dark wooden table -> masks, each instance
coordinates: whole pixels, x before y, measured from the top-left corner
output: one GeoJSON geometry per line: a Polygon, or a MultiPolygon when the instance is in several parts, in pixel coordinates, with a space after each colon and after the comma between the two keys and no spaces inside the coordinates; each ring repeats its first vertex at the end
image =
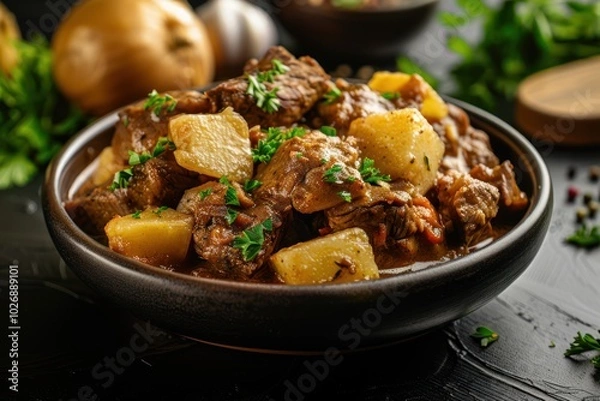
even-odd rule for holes
{"type": "MultiPolygon", "coordinates": [[[[79,281],[62,261],[49,238],[41,211],[39,197],[42,176],[26,187],[0,192],[0,286],[3,320],[0,400],[15,398],[6,379],[11,342],[5,342],[10,333],[18,331],[19,400],[219,400],[271,401],[276,400],[404,400],[409,401],[450,400],[571,400],[600,401],[600,375],[585,357],[567,358],[562,355],[578,330],[596,334],[600,326],[600,248],[585,251],[566,244],[564,238],[576,229],[575,211],[581,204],[581,196],[574,202],[567,201],[567,188],[573,185],[600,198],[600,183],[590,181],[587,174],[589,166],[600,164],[600,149],[567,149],[548,143],[539,146],[553,177],[555,203],[551,226],[538,256],[524,274],[504,292],[484,307],[438,331],[410,342],[373,351],[344,355],[340,363],[324,368],[320,357],[259,354],[219,348],[171,335],[135,318],[117,306],[108,304],[79,281]],[[9,266],[18,266],[18,323],[9,322],[8,297],[9,275],[17,270],[9,266]],[[499,332],[500,339],[485,349],[469,335],[482,324],[499,332]],[[576,175],[570,179],[568,171],[575,168],[576,175]]],[[[450,57],[430,45],[428,53],[411,52],[433,70],[447,67],[450,57]]],[[[434,31],[421,40],[436,41],[434,31]]],[[[589,222],[600,225],[600,216],[589,222]]],[[[413,49],[424,48],[417,42],[413,49]]]]}

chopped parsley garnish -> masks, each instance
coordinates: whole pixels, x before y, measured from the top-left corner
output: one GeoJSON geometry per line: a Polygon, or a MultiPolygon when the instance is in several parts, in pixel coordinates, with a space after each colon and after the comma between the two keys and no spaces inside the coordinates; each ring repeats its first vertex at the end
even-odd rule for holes
{"type": "Polygon", "coordinates": [[[177,100],[170,95],[166,94],[162,96],[155,90],[148,94],[148,98],[142,107],[146,110],[150,109],[157,116],[159,116],[165,106],[168,113],[169,112],[173,112],[177,104],[177,100]]]}
{"type": "Polygon", "coordinates": [[[279,109],[280,101],[276,94],[280,87],[275,87],[268,91],[264,83],[265,82],[273,83],[275,76],[283,74],[289,70],[289,67],[285,66],[279,59],[272,59],[272,67],[270,70],[259,72],[255,75],[247,75],[248,86],[246,92],[254,98],[257,106],[268,113],[274,113],[279,109]]]}
{"type": "Polygon", "coordinates": [[[470,335],[472,337],[480,340],[480,344],[482,347],[486,347],[493,342],[497,341],[499,338],[498,334],[492,330],[484,326],[481,326],[476,329],[476,331],[470,335]]]}
{"type": "Polygon", "coordinates": [[[343,169],[342,165],[336,163],[331,167],[327,169],[323,175],[323,179],[326,183],[335,184],[341,184],[344,182],[343,181],[340,177],[340,173],[341,173],[343,169]]]}
{"type": "Polygon", "coordinates": [[[322,126],[320,129],[321,132],[327,136],[332,137],[333,137],[337,136],[337,132],[336,128],[329,126],[322,126]]]}
{"type": "MultiPolygon", "coordinates": [[[[130,150],[129,152],[129,158],[128,162],[131,167],[142,164],[153,158],[160,156],[168,148],[172,150],[175,149],[175,145],[165,137],[160,137],[157,142],[151,154],[148,152],[137,153],[130,150]]],[[[109,188],[112,192],[113,191],[119,188],[125,188],[128,186],[133,174],[132,167],[116,172],[109,188]]]]}
{"type": "Polygon", "coordinates": [[[223,176],[219,179],[219,183],[223,184],[223,185],[227,186],[227,188],[225,196],[225,203],[226,205],[235,206],[240,206],[240,202],[236,190],[225,176],[223,176]]]}
{"type": "Polygon", "coordinates": [[[366,157],[360,163],[359,171],[364,181],[368,183],[377,185],[381,182],[387,182],[391,181],[391,177],[386,174],[382,174],[379,169],[374,166],[374,160],[366,157]]]}
{"type": "Polygon", "coordinates": [[[270,231],[273,229],[272,220],[268,218],[260,224],[245,230],[233,240],[233,247],[241,251],[244,261],[251,261],[256,258],[262,248],[264,241],[264,231],[270,231]]]}
{"type": "Polygon", "coordinates": [[[128,117],[126,116],[124,116],[122,120],[122,122],[126,129],[128,127],[130,122],[128,117]]]}
{"type": "Polygon", "coordinates": [[[234,223],[237,218],[237,217],[239,214],[239,212],[233,209],[229,208],[227,208],[227,212],[225,218],[228,224],[230,225],[234,223]]]}
{"type": "Polygon", "coordinates": [[[244,191],[250,193],[254,191],[255,189],[259,188],[262,184],[262,182],[258,180],[252,179],[248,180],[244,183],[244,191]]]}
{"type": "Polygon", "coordinates": [[[326,104],[331,104],[341,97],[342,93],[339,88],[335,87],[334,87],[324,95],[324,100],[326,104]]]}
{"type": "Polygon", "coordinates": [[[271,127],[266,130],[266,138],[259,140],[257,146],[252,149],[253,161],[255,162],[268,163],[281,145],[285,141],[295,137],[300,137],[306,135],[306,129],[299,127],[294,127],[288,130],[285,130],[281,128],[271,127]]]}
{"type": "Polygon", "coordinates": [[[126,168],[115,173],[113,180],[109,188],[110,192],[120,188],[126,188],[129,184],[130,181],[133,176],[132,168],[126,168]]]}
{"type": "Polygon", "coordinates": [[[137,210],[132,214],[132,218],[136,219],[140,219],[141,217],[141,212],[143,211],[139,210],[137,210]]]}
{"type": "Polygon", "coordinates": [[[352,197],[350,192],[346,191],[341,191],[336,194],[346,202],[350,203],[352,201],[352,197]]]}
{"type": "Polygon", "coordinates": [[[162,217],[162,212],[163,212],[168,209],[168,206],[160,206],[160,207],[153,211],[153,213],[159,217],[162,217]]]}
{"type": "Polygon", "coordinates": [[[381,96],[386,99],[391,101],[396,99],[400,98],[400,93],[396,92],[383,92],[385,93],[381,93],[381,96]]]}
{"type": "MultiPolygon", "coordinates": [[[[600,352],[600,338],[594,338],[594,336],[590,334],[583,334],[579,331],[570,344],[570,347],[565,351],[564,355],[568,357],[569,356],[576,355],[592,351],[600,352]]],[[[598,369],[600,369],[600,353],[591,359],[591,363],[598,369]]]]}
{"type": "Polygon", "coordinates": [[[209,189],[206,189],[199,191],[199,195],[201,200],[203,200],[207,198],[211,193],[212,195],[212,188],[207,188],[209,189]]]}
{"type": "Polygon", "coordinates": [[[566,238],[567,242],[579,247],[588,248],[592,248],[600,245],[600,226],[595,226],[588,229],[587,226],[584,224],[572,234],[566,238]]]}
{"type": "Polygon", "coordinates": [[[424,155],[424,162],[426,166],[427,170],[427,171],[431,171],[429,159],[427,155],[424,155]]]}

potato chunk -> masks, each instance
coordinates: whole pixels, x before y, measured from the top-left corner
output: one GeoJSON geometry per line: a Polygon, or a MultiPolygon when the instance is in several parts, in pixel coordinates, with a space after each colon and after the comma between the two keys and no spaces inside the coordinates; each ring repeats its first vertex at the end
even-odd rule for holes
{"type": "Polygon", "coordinates": [[[317,284],[331,282],[339,283],[375,279],[379,278],[379,271],[374,259],[373,251],[365,231],[359,228],[351,228],[331,234],[285,248],[271,256],[270,263],[278,275],[285,283],[297,285],[306,284],[317,284]]]}
{"type": "Polygon", "coordinates": [[[113,217],[106,225],[105,229],[110,249],[124,255],[155,266],[170,266],[178,264],[184,261],[188,253],[192,235],[193,217],[176,211],[172,209],[158,208],[153,208],[130,215],[113,217]]]}
{"type": "Polygon", "coordinates": [[[243,182],[251,178],[253,171],[253,162],[249,137],[249,131],[246,121],[230,107],[218,114],[181,115],[173,118],[169,123],[169,139],[174,142],[176,149],[173,153],[178,164],[187,169],[216,178],[227,176],[231,181],[243,182]]]}
{"type": "Polygon", "coordinates": [[[107,145],[101,152],[98,156],[98,165],[92,176],[92,182],[94,186],[99,186],[111,181],[113,178],[115,173],[124,168],[124,166],[116,157],[112,147],[107,145]]]}
{"type": "Polygon", "coordinates": [[[413,108],[408,108],[379,114],[375,114],[354,120],[350,126],[348,135],[358,138],[358,146],[363,156],[373,159],[376,167],[393,179],[405,179],[409,181],[423,194],[429,190],[435,182],[437,171],[445,150],[444,144],[432,127],[418,110],[413,108]]]}
{"type": "Polygon", "coordinates": [[[428,121],[439,121],[448,115],[448,106],[435,90],[418,74],[411,75],[400,72],[379,71],[375,73],[368,83],[370,88],[380,93],[398,93],[404,97],[414,97],[418,93],[421,100],[420,111],[428,121]]]}

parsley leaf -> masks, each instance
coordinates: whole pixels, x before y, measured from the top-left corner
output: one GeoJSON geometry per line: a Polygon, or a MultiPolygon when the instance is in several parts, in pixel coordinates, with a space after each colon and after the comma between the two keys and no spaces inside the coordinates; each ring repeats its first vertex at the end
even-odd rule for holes
{"type": "Polygon", "coordinates": [[[580,247],[588,248],[592,248],[600,245],[600,226],[596,226],[592,227],[588,230],[585,224],[584,224],[572,234],[566,238],[567,242],[580,247]]]}
{"type": "Polygon", "coordinates": [[[480,340],[480,344],[482,347],[486,347],[493,342],[497,341],[499,337],[497,333],[490,329],[484,326],[481,326],[476,329],[476,331],[470,335],[472,337],[480,340]]]}
{"type": "Polygon", "coordinates": [[[331,104],[333,103],[341,97],[342,93],[338,87],[334,87],[324,95],[324,100],[325,104],[331,104]]]}
{"type": "Polygon", "coordinates": [[[349,203],[352,201],[352,197],[350,192],[346,191],[341,191],[336,194],[346,202],[349,203]]]}
{"type": "Polygon", "coordinates": [[[264,231],[272,231],[272,220],[268,218],[260,224],[245,230],[238,236],[234,238],[233,247],[240,250],[245,261],[252,261],[257,257],[264,243],[264,231]]]}
{"type": "Polygon", "coordinates": [[[286,66],[278,59],[272,59],[272,67],[270,70],[258,72],[256,75],[247,74],[247,88],[246,93],[252,96],[255,100],[257,106],[266,112],[270,114],[275,112],[279,109],[280,101],[277,94],[279,87],[275,87],[268,91],[264,82],[274,83],[275,76],[286,73],[290,68],[286,66]]]}
{"type": "Polygon", "coordinates": [[[380,182],[387,182],[391,181],[391,177],[386,174],[382,174],[379,169],[374,166],[374,160],[366,157],[360,163],[359,171],[364,181],[371,184],[379,185],[380,182]]]}
{"type": "Polygon", "coordinates": [[[233,224],[237,218],[237,217],[239,214],[239,212],[233,209],[229,208],[227,208],[225,219],[229,225],[233,224]]]}
{"type": "MultiPolygon", "coordinates": [[[[587,333],[583,334],[579,331],[570,344],[569,348],[565,351],[564,355],[567,357],[584,353],[592,351],[600,352],[600,338],[596,338],[592,335],[587,333]]],[[[595,368],[600,369],[600,353],[594,357],[590,361],[595,368]]]]}
{"type": "Polygon", "coordinates": [[[257,146],[252,149],[253,162],[268,163],[276,152],[283,142],[295,137],[300,137],[306,135],[306,129],[299,127],[294,127],[288,130],[285,130],[281,128],[271,127],[266,130],[266,138],[259,140],[257,146]]]}
{"type": "Polygon", "coordinates": [[[162,217],[162,212],[166,211],[168,208],[168,206],[160,206],[160,207],[153,211],[153,213],[159,217],[162,217]]]}
{"type": "Polygon", "coordinates": [[[326,183],[335,184],[341,184],[344,182],[343,181],[340,177],[340,173],[341,173],[343,169],[342,165],[336,163],[331,167],[326,170],[323,175],[323,179],[326,183]]]}
{"type": "Polygon", "coordinates": [[[131,179],[133,176],[133,172],[131,168],[126,168],[115,173],[113,181],[109,187],[109,190],[114,191],[120,188],[127,188],[131,179]]]}
{"type": "Polygon", "coordinates": [[[159,116],[165,106],[167,111],[168,112],[173,112],[177,104],[177,100],[172,97],[171,95],[167,94],[161,96],[156,90],[152,90],[148,95],[148,97],[143,106],[144,110],[151,109],[153,113],[157,116],[159,116]]]}
{"type": "Polygon", "coordinates": [[[240,202],[236,190],[227,178],[227,177],[223,176],[219,179],[219,183],[223,184],[223,185],[227,186],[227,188],[225,196],[225,203],[226,205],[235,206],[240,206],[240,202]]]}
{"type": "Polygon", "coordinates": [[[142,210],[141,212],[141,210],[137,210],[132,214],[132,218],[136,219],[140,219],[141,217],[142,210]]]}
{"type": "Polygon", "coordinates": [[[259,188],[262,184],[262,182],[258,180],[252,179],[248,180],[244,183],[244,191],[248,193],[250,193],[254,191],[255,189],[259,188]]]}
{"type": "Polygon", "coordinates": [[[337,132],[336,128],[329,126],[322,126],[320,129],[321,132],[327,136],[332,137],[333,137],[337,136],[337,132]]]}
{"type": "Polygon", "coordinates": [[[18,40],[5,45],[14,45],[18,61],[7,74],[0,70],[0,190],[28,184],[37,174],[43,170],[69,137],[90,122],[90,118],[72,105],[61,93],[53,80],[52,69],[52,56],[49,44],[43,37],[36,37],[30,41],[18,40]]]}
{"type": "Polygon", "coordinates": [[[203,200],[207,198],[211,193],[212,195],[212,188],[210,188],[203,190],[199,191],[199,195],[201,200],[203,200]]]}

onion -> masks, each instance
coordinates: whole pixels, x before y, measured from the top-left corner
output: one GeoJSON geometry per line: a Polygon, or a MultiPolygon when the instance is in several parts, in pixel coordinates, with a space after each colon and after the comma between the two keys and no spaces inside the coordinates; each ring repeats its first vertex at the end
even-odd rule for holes
{"type": "Polygon", "coordinates": [[[65,96],[84,111],[94,115],[101,115],[144,97],[152,90],[163,91],[190,88],[204,85],[212,81],[214,76],[214,58],[210,42],[204,25],[187,2],[172,0],[83,0],[75,5],[62,21],[52,39],[53,71],[56,83],[65,96]]]}
{"type": "Polygon", "coordinates": [[[13,42],[20,38],[20,32],[14,16],[1,2],[0,4],[0,73],[8,75],[18,62],[18,53],[13,42]]]}

